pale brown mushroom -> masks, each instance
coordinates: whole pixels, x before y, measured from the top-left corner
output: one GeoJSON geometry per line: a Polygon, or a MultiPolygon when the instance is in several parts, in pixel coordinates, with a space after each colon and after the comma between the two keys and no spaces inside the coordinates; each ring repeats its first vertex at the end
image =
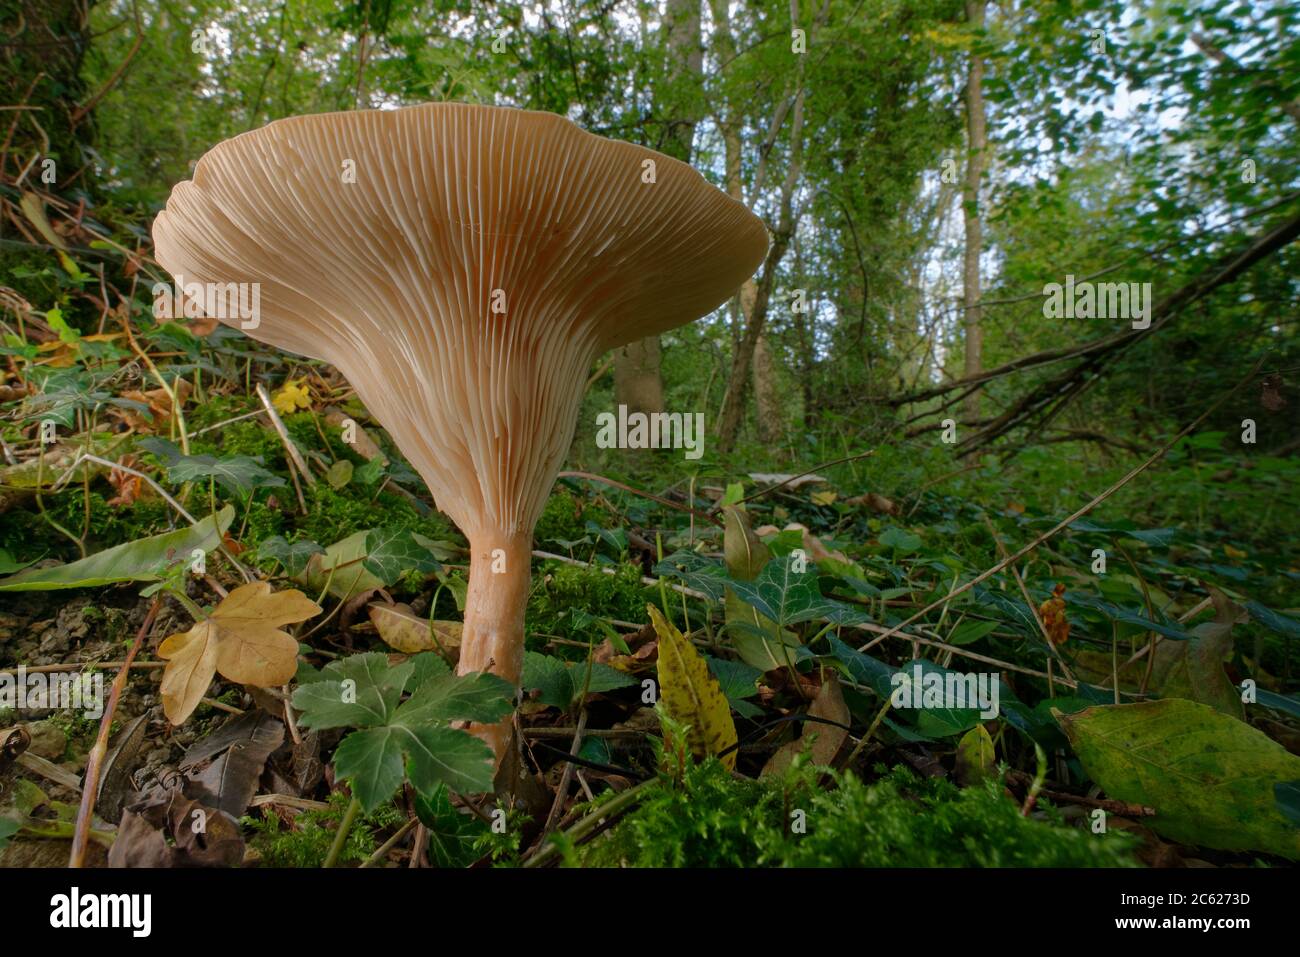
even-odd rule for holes
{"type": "MultiPolygon", "coordinates": [[[[222,316],[262,342],[336,365],[427,483],[439,507],[455,521],[470,542],[471,567],[459,671],[489,670],[518,684],[523,656],[523,621],[529,586],[532,532],[572,438],[584,383],[593,360],[607,350],[697,319],[722,303],[758,267],[769,242],[763,222],[685,164],[647,149],[589,134],[557,115],[495,107],[438,103],[396,110],[311,115],[282,120],[219,144],[199,160],[192,180],[177,184],[153,228],[157,260],[184,283],[259,283],[260,313],[253,322],[222,316]]],[[[508,735],[505,725],[485,734],[500,757],[508,735]]]]}

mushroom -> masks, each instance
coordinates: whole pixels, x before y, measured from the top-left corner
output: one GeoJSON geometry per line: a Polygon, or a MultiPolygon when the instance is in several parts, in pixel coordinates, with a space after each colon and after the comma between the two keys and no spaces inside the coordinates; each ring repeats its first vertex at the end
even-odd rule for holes
{"type": "MultiPolygon", "coordinates": [[[[156,258],[190,296],[197,282],[210,303],[235,288],[255,290],[256,317],[219,309],[217,317],[269,345],[331,363],[340,370],[427,484],[439,508],[455,521],[470,544],[470,571],[459,671],[491,671],[519,685],[533,530],[572,439],[585,380],[593,360],[608,350],[695,320],[720,305],[758,267],[769,242],[763,222],[684,163],[639,146],[594,136],[555,114],[462,104],[432,105],[287,118],[222,142],[197,161],[192,180],[177,184],[153,226],[156,258]]],[[[509,721],[479,731],[500,758],[509,739],[509,721]]]]}

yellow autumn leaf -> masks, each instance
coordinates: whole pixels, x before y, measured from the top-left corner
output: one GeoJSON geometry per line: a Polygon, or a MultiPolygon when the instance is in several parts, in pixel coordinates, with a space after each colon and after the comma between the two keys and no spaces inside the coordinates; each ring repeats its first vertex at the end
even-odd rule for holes
{"type": "Polygon", "coordinates": [[[301,409],[308,409],[312,406],[309,391],[305,384],[305,379],[300,378],[295,380],[287,380],[280,390],[275,393],[272,400],[274,406],[281,415],[289,415],[301,409]]]}
{"type": "Polygon", "coordinates": [[[298,641],[278,627],[310,618],[320,613],[322,608],[296,589],[273,593],[268,582],[255,582],[237,587],[215,608],[209,617],[195,624],[189,631],[173,634],[160,643],[158,655],[167,661],[161,683],[165,714],[174,726],[182,723],[194,712],[216,673],[241,684],[268,687],[286,684],[297,670],[298,641]]]}
{"type": "Polygon", "coordinates": [[[1227,556],[1232,559],[1237,560],[1245,559],[1248,553],[1244,551],[1225,544],[1224,547],[1224,551],[1227,556]]]}
{"type": "Polygon", "coordinates": [[[838,493],[833,490],[822,490],[810,494],[810,500],[813,504],[821,506],[830,506],[838,499],[838,493]]]}
{"type": "Polygon", "coordinates": [[[648,610],[658,638],[658,674],[662,704],[671,718],[688,726],[687,741],[696,757],[702,758],[708,755],[722,755],[720,760],[727,769],[734,769],[736,753],[733,747],[737,742],[737,734],[728,703],[716,678],[710,673],[703,657],[672,623],[666,620],[655,606],[648,604],[648,610]]]}

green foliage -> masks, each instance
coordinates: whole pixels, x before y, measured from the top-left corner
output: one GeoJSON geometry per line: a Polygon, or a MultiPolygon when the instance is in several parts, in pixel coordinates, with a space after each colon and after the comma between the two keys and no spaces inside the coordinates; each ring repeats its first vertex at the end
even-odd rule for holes
{"type": "Polygon", "coordinates": [[[599,644],[605,636],[597,631],[587,619],[574,614],[575,609],[627,621],[634,621],[643,619],[648,590],[641,584],[639,569],[629,565],[617,565],[611,574],[599,569],[547,563],[544,573],[537,575],[526,613],[526,628],[529,635],[556,636],[599,644]]]}
{"type": "MultiPolygon", "coordinates": [[[[260,856],[261,866],[276,868],[317,868],[322,865],[335,838],[337,829],[349,803],[348,795],[335,791],[328,796],[328,809],[306,811],[293,819],[292,825],[286,825],[277,814],[268,809],[259,816],[244,817],[241,822],[252,830],[248,843],[260,856]]],[[[401,813],[392,805],[383,805],[372,812],[358,817],[350,830],[339,858],[339,864],[362,863],[373,854],[379,845],[378,833],[401,824],[401,813]]]]}
{"type": "Polygon", "coordinates": [[[902,766],[870,785],[847,773],[834,773],[832,789],[818,788],[815,773],[797,763],[781,780],[736,780],[714,759],[688,768],[679,787],[662,786],[614,827],[608,840],[598,838],[570,854],[568,863],[589,866],[683,867],[1053,867],[1132,866],[1132,840],[1120,835],[1101,836],[1053,821],[1023,818],[998,781],[962,790],[939,778],[922,780],[902,766]],[[798,811],[807,830],[797,834],[798,811]]]}
{"type": "Polygon", "coordinates": [[[406,777],[420,794],[432,795],[440,785],[467,792],[490,790],[492,780],[492,753],[489,747],[465,731],[448,726],[455,720],[494,722],[511,711],[513,690],[506,681],[489,674],[452,675],[440,656],[427,652],[393,667],[382,653],[367,653],[333,661],[325,667],[319,679],[296,689],[292,704],[303,712],[299,723],[312,729],[357,728],[343,739],[333,756],[337,775],[348,781],[367,812],[389,799],[406,777]],[[402,702],[404,691],[411,695],[402,702]]]}

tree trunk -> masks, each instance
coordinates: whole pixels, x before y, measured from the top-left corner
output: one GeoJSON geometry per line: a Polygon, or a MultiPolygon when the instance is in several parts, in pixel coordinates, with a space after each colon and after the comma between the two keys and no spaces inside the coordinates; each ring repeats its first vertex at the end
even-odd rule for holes
{"type": "Polygon", "coordinates": [[[766,334],[761,334],[755,344],[752,367],[760,440],[770,448],[779,443],[783,437],[781,401],[777,393],[773,358],[766,334]]]}
{"type": "MultiPolygon", "coordinates": [[[[972,52],[965,96],[966,103],[968,155],[963,193],[965,240],[963,268],[963,293],[965,340],[964,376],[977,375],[982,369],[981,287],[980,262],[982,250],[982,225],[979,205],[980,187],[986,159],[987,136],[983,89],[984,61],[982,56],[972,52]]],[[[982,29],[985,22],[985,0],[965,0],[967,21],[976,29],[982,29]]],[[[964,402],[965,417],[972,422],[978,420],[980,412],[980,392],[976,389],[964,402]]]]}
{"type": "MultiPolygon", "coordinates": [[[[691,159],[693,136],[697,118],[693,112],[698,99],[690,96],[702,76],[703,54],[700,42],[700,0],[669,0],[665,14],[665,27],[668,39],[669,67],[667,73],[670,86],[680,88],[681,95],[675,95],[662,107],[667,115],[667,140],[662,145],[666,152],[688,163],[691,159]]],[[[650,413],[663,411],[664,393],[661,369],[661,347],[658,337],[650,337],[631,344],[618,352],[615,358],[615,401],[633,410],[650,413]]]]}

